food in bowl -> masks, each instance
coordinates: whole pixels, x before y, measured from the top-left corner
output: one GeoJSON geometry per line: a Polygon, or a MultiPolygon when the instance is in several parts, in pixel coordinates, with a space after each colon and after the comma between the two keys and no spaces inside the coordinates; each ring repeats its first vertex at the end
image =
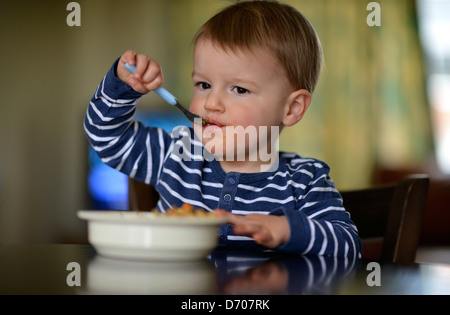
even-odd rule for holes
{"type": "Polygon", "coordinates": [[[220,225],[226,223],[226,219],[203,210],[195,209],[188,204],[181,207],[173,207],[165,213],[134,211],[97,210],[80,210],[77,215],[88,222],[88,239],[100,255],[116,258],[140,260],[190,260],[203,259],[217,246],[217,230],[220,225]]]}
{"type": "MultiPolygon", "coordinates": [[[[180,217],[184,216],[195,217],[207,217],[216,218],[216,216],[214,212],[205,211],[205,210],[200,208],[196,208],[192,205],[187,203],[184,203],[181,207],[173,206],[167,210],[164,214],[164,215],[171,216],[175,216],[180,217]]],[[[158,214],[162,214],[161,212],[157,212],[156,208],[154,211],[158,214]]]]}

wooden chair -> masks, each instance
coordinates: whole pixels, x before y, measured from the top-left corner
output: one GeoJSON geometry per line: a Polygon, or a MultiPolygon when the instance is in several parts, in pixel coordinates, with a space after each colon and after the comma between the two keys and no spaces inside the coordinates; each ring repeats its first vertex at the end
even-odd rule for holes
{"type": "Polygon", "coordinates": [[[351,191],[340,192],[343,198],[344,205],[358,229],[360,237],[363,241],[363,258],[369,259],[378,258],[379,261],[391,263],[413,263],[418,245],[423,215],[425,210],[429,184],[429,176],[421,174],[409,176],[395,185],[351,191]],[[381,242],[381,249],[378,257],[370,256],[370,244],[375,244],[371,241],[378,238],[381,242]]]}
{"type": "Polygon", "coordinates": [[[155,208],[157,203],[159,199],[159,195],[155,189],[150,185],[135,180],[129,177],[128,182],[128,198],[129,210],[138,211],[149,211],[155,208]]]}

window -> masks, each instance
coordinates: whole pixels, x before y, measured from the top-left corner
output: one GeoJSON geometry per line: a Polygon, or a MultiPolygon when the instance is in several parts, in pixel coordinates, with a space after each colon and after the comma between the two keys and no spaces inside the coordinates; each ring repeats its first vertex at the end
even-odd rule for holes
{"type": "Polygon", "coordinates": [[[450,35],[450,1],[446,0],[417,0],[419,26],[419,30],[427,69],[427,88],[431,109],[431,115],[434,128],[437,163],[443,173],[450,174],[450,35]]]}

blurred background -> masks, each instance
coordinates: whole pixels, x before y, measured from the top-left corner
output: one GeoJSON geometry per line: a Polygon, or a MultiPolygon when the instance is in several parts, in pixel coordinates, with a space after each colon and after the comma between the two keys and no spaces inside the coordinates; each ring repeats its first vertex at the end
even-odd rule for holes
{"type": "MultiPolygon", "coordinates": [[[[78,209],[116,208],[123,209],[127,206],[126,179],[115,171],[102,165],[90,150],[83,129],[84,114],[95,89],[114,61],[127,49],[149,54],[161,64],[165,77],[165,87],[178,97],[181,103],[188,106],[191,95],[192,49],[191,40],[197,28],[221,8],[230,4],[228,0],[79,0],[81,26],[69,26],[67,22],[69,1],[59,0],[33,1],[29,0],[1,1],[0,22],[0,96],[0,244],[29,243],[86,242],[85,223],[75,216],[78,209]]],[[[381,26],[370,26],[366,20],[373,10],[366,7],[372,1],[352,0],[284,0],[304,14],[315,27],[323,46],[325,57],[325,68],[307,114],[299,124],[284,131],[280,141],[280,149],[322,159],[331,166],[333,178],[339,190],[355,189],[397,180],[408,173],[425,172],[432,177],[429,206],[426,211],[422,241],[450,245],[450,239],[450,94],[450,21],[450,0],[376,0],[380,8],[381,26]]],[[[162,102],[157,96],[149,94],[139,102],[139,117],[147,122],[171,130],[174,126],[187,123],[176,110],[162,102]]]]}

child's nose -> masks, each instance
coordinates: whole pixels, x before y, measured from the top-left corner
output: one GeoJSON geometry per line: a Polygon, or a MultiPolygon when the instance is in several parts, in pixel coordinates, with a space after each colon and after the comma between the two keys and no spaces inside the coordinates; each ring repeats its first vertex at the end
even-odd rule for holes
{"type": "Polygon", "coordinates": [[[211,111],[224,111],[223,97],[222,97],[218,91],[211,90],[206,99],[205,102],[204,106],[206,110],[211,111]]]}

